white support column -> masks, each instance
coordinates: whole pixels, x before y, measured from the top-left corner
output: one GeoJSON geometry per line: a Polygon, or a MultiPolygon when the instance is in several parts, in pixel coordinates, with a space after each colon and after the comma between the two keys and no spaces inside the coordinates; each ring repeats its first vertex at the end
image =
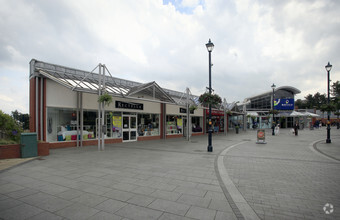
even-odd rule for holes
{"type": "Polygon", "coordinates": [[[39,102],[38,89],[38,85],[39,81],[37,75],[35,78],[36,81],[35,84],[36,89],[35,87],[35,122],[36,126],[35,131],[37,134],[37,140],[39,140],[39,126],[38,128],[39,124],[39,113],[38,115],[39,109],[39,102]]]}
{"type": "Polygon", "coordinates": [[[187,98],[186,103],[187,118],[186,125],[186,130],[187,136],[186,134],[187,138],[186,136],[187,141],[190,141],[190,115],[189,100],[189,91],[190,91],[188,87],[186,90],[186,100],[187,98]]]}
{"type": "Polygon", "coordinates": [[[83,105],[83,92],[80,92],[80,123],[81,129],[80,131],[81,135],[81,139],[80,146],[83,147],[83,130],[84,124],[83,105]]]}
{"type": "MultiPolygon", "coordinates": [[[[97,130],[98,146],[98,151],[102,150],[101,149],[101,136],[102,132],[101,125],[101,106],[102,106],[100,102],[98,104],[98,115],[97,130]]],[[[102,84],[101,83],[101,64],[99,64],[99,76],[98,93],[98,97],[102,96],[101,95],[102,84]]]]}
{"type": "MultiPolygon", "coordinates": [[[[105,93],[106,91],[106,87],[105,83],[106,79],[105,72],[105,65],[103,65],[100,67],[104,70],[102,71],[103,75],[103,89],[102,93],[105,93]]],[[[104,126],[106,122],[105,119],[105,105],[106,104],[102,103],[102,127],[104,126]]],[[[105,134],[107,131],[102,130],[102,137],[101,150],[104,150],[105,148],[105,134]]]]}
{"type": "Polygon", "coordinates": [[[224,119],[224,135],[227,135],[227,118],[226,109],[226,105],[227,103],[225,97],[223,100],[223,105],[224,119]]]}
{"type": "Polygon", "coordinates": [[[43,106],[43,79],[41,76],[40,81],[40,140],[43,140],[44,125],[43,120],[43,111],[44,113],[43,106]]]}
{"type": "Polygon", "coordinates": [[[80,99],[79,95],[80,97],[80,92],[77,92],[76,96],[77,96],[76,102],[77,102],[76,117],[76,122],[77,120],[76,124],[77,128],[76,126],[77,130],[77,136],[76,141],[77,139],[76,143],[77,141],[77,147],[79,147],[79,109],[80,103],[79,105],[80,101],[80,99]]]}

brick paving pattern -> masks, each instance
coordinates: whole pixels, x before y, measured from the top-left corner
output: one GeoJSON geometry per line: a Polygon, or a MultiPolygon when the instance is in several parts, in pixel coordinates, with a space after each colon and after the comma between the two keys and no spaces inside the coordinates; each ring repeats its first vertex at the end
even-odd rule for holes
{"type": "MultiPolygon", "coordinates": [[[[291,136],[283,130],[278,137],[268,137],[266,145],[255,145],[255,131],[242,132],[238,135],[231,133],[227,136],[219,135],[213,137],[214,153],[207,153],[207,136],[194,137],[188,142],[182,139],[151,141],[106,145],[105,151],[99,152],[96,146],[52,150],[50,155],[6,170],[0,173],[0,219],[149,219],[213,219],[217,220],[242,218],[234,203],[230,203],[223,192],[220,181],[216,174],[215,162],[217,155],[227,147],[242,142],[246,142],[229,151],[224,157],[224,165],[232,181],[248,203],[254,210],[260,219],[340,219],[339,210],[340,164],[319,155],[309,149],[309,144],[325,136],[325,131],[301,131],[298,137],[291,136]],[[334,204],[333,214],[326,215],[323,208],[326,203],[334,204]]],[[[340,143],[340,136],[334,135],[331,152],[332,155],[339,155],[340,151],[335,146],[340,143]]]]}

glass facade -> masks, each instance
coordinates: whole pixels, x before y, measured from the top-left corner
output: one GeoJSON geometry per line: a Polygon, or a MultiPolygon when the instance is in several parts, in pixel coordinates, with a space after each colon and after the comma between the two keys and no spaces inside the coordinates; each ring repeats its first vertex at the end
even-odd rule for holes
{"type": "MultiPolygon", "coordinates": [[[[159,127],[159,114],[143,114],[119,112],[105,112],[105,122],[107,130],[106,133],[105,138],[123,138],[123,140],[136,140],[138,136],[157,136],[160,134],[159,127]]],[[[47,142],[72,141],[77,140],[77,116],[76,109],[57,108],[47,107],[47,142]]],[[[97,135],[98,111],[84,110],[83,113],[84,124],[83,129],[83,140],[96,139],[97,135]]]]}
{"type": "Polygon", "coordinates": [[[182,116],[176,115],[167,115],[166,118],[166,127],[167,135],[178,134],[182,134],[183,130],[183,120],[182,116]]]}
{"type": "Polygon", "coordinates": [[[159,123],[159,114],[138,114],[138,135],[141,136],[157,136],[160,134],[159,123]]]}
{"type": "MultiPolygon", "coordinates": [[[[47,142],[64,141],[68,141],[77,140],[77,115],[75,109],[51,108],[47,108],[47,142]]],[[[94,112],[88,111],[84,111],[84,121],[83,136],[83,140],[94,139],[96,134],[95,129],[96,123],[96,117],[97,113],[93,111],[94,112]]]]}
{"type": "MultiPolygon", "coordinates": [[[[255,97],[250,99],[251,103],[247,104],[247,109],[248,111],[255,110],[270,110],[272,107],[272,93],[269,93],[262,96],[255,97]]],[[[278,90],[276,91],[275,92],[275,99],[294,99],[294,95],[293,93],[286,90],[278,90]]]]}
{"type": "Polygon", "coordinates": [[[191,121],[192,127],[192,132],[195,133],[199,133],[203,131],[202,125],[203,117],[192,117],[192,123],[191,121]]]}

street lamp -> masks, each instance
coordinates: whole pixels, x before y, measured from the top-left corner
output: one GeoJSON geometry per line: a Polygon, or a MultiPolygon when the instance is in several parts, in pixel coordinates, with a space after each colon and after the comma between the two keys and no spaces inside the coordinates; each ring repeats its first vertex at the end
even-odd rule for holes
{"type": "MultiPolygon", "coordinates": [[[[211,60],[211,53],[214,47],[214,45],[209,38],[209,42],[206,45],[206,47],[209,53],[209,94],[211,95],[212,90],[211,85],[211,65],[212,67],[211,60]]],[[[208,152],[212,152],[213,151],[212,140],[212,130],[211,113],[211,103],[209,103],[209,126],[208,133],[209,131],[208,138],[208,145],[207,150],[208,152]]]]}
{"type": "Polygon", "coordinates": [[[273,85],[271,87],[273,91],[272,94],[272,135],[275,135],[274,128],[274,94],[275,96],[274,91],[276,87],[276,86],[273,82],[273,85]]]}
{"type": "MultiPolygon", "coordinates": [[[[330,80],[330,70],[332,69],[332,65],[328,62],[328,63],[325,67],[328,74],[327,77],[327,82],[328,98],[327,103],[329,107],[330,101],[330,88],[329,84],[330,80]]],[[[327,130],[327,136],[326,143],[331,143],[330,134],[330,112],[328,108],[328,113],[327,130]]]]}

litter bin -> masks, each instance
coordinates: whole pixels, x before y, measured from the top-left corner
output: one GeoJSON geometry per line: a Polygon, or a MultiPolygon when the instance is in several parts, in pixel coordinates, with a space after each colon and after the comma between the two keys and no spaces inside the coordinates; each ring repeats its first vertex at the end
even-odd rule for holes
{"type": "Polygon", "coordinates": [[[38,156],[37,137],[37,134],[35,133],[22,133],[21,135],[20,144],[21,154],[21,158],[25,158],[34,157],[38,156]]]}

